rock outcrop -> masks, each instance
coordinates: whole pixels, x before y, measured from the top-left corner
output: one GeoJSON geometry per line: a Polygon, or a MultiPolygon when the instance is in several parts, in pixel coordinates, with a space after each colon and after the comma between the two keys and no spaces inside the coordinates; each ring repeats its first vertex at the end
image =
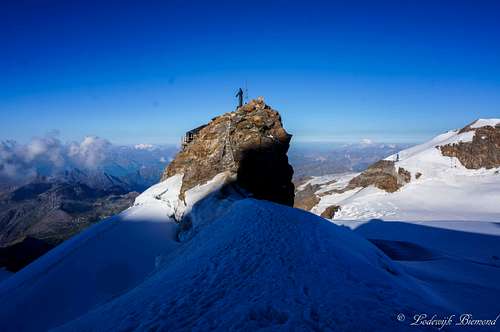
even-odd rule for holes
{"type": "Polygon", "coordinates": [[[309,211],[320,202],[320,197],[316,196],[316,191],[320,189],[320,185],[312,185],[308,183],[303,189],[296,192],[295,195],[294,207],[308,211],[309,211]]]}
{"type": "Polygon", "coordinates": [[[335,213],[341,210],[341,206],[337,205],[332,205],[328,207],[321,213],[321,215],[320,216],[327,219],[333,219],[335,215],[335,213]]]}
{"type": "Polygon", "coordinates": [[[344,190],[344,191],[353,189],[359,187],[367,187],[371,185],[391,193],[396,191],[410,181],[411,177],[411,174],[403,168],[399,167],[396,172],[395,162],[387,160],[380,160],[359,175],[352,179],[344,190]]]}
{"type": "MultiPolygon", "coordinates": [[[[479,119],[459,130],[451,130],[441,134],[428,141],[393,154],[373,164],[361,173],[344,174],[317,177],[309,179],[300,185],[296,197],[296,206],[305,209],[329,219],[332,217],[344,219],[379,218],[394,218],[402,215],[405,219],[408,214],[429,216],[429,211],[422,208],[421,212],[416,212],[423,202],[442,207],[442,211],[437,212],[439,219],[443,211],[454,211],[458,208],[452,204],[458,200],[462,214],[479,215],[485,212],[485,218],[489,218],[488,212],[476,207],[475,201],[483,203],[492,201],[494,194],[487,187],[497,185],[500,162],[500,119],[479,119]],[[473,190],[476,197],[469,198],[467,193],[476,185],[484,189],[473,190]],[[380,194],[379,190],[395,195],[380,194]],[[436,200],[428,193],[436,193],[436,200]],[[480,172],[472,171],[481,168],[480,172]],[[366,191],[362,189],[372,187],[366,191]],[[415,196],[415,201],[410,200],[415,196]]],[[[454,215],[447,217],[453,219],[454,215]]]]}
{"type": "Polygon", "coordinates": [[[291,137],[283,127],[280,114],[267,105],[261,98],[251,101],[233,112],[226,113],[213,119],[207,124],[189,132],[182,149],[169,165],[162,176],[162,181],[177,174],[182,174],[182,186],[180,191],[179,198],[184,201],[186,191],[199,185],[203,185],[220,173],[226,172],[234,175],[237,184],[251,194],[254,198],[267,200],[291,206],[294,199],[294,187],[292,181],[293,170],[288,161],[287,153],[291,137]]]}
{"type": "Polygon", "coordinates": [[[500,167],[500,123],[493,126],[489,125],[477,128],[473,127],[474,123],[467,126],[460,130],[459,134],[470,131],[476,131],[471,142],[461,142],[445,145],[439,147],[443,156],[455,157],[468,169],[490,168],[500,167]]]}

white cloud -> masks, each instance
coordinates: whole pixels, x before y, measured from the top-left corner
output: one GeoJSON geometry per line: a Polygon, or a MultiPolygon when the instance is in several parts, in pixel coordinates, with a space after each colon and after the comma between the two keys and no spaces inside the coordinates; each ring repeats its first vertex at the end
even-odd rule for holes
{"type": "Polygon", "coordinates": [[[48,135],[40,138],[35,138],[30,141],[26,146],[21,146],[18,154],[24,157],[25,161],[29,163],[38,159],[43,159],[49,161],[60,168],[64,163],[64,149],[60,141],[57,137],[48,135]]]}
{"type": "Polygon", "coordinates": [[[369,145],[375,143],[370,139],[366,138],[362,138],[364,139],[361,139],[361,144],[364,144],[369,145]]]}
{"type": "Polygon", "coordinates": [[[141,150],[149,150],[154,148],[155,147],[151,144],[148,144],[143,143],[139,144],[137,144],[133,147],[136,149],[141,150]]]}
{"type": "Polygon", "coordinates": [[[81,168],[96,168],[105,159],[107,150],[111,145],[107,140],[92,136],[85,137],[80,143],[76,142],[67,144],[63,143],[58,139],[56,134],[51,133],[43,137],[39,137],[33,138],[28,144],[20,144],[14,141],[10,141],[0,142],[0,176],[13,180],[27,180],[41,173],[50,174],[57,170],[63,169],[66,167],[75,166],[81,168]]]}
{"type": "Polygon", "coordinates": [[[107,149],[111,146],[110,142],[104,139],[98,137],[92,136],[86,136],[82,142],[78,144],[74,142],[69,145],[68,155],[72,160],[78,164],[82,164],[85,168],[96,168],[105,158],[107,149]]]}

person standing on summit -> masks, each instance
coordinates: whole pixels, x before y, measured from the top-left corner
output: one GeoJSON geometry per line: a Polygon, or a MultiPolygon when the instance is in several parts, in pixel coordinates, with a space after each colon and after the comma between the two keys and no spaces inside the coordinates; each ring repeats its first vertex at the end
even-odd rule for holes
{"type": "Polygon", "coordinates": [[[238,108],[242,106],[243,104],[243,91],[240,87],[236,95],[237,98],[238,96],[238,108]]]}

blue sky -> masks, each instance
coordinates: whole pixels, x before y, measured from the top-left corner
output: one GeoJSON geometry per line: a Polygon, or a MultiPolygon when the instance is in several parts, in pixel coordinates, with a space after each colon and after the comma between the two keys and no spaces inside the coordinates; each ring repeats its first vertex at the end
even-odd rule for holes
{"type": "Polygon", "coordinates": [[[164,1],[89,1],[13,0],[0,3],[0,140],[11,139],[22,141],[58,129],[63,140],[78,140],[87,135],[98,135],[120,144],[145,143],[175,143],[185,131],[235,107],[235,91],[247,81],[250,97],[264,96],[267,102],[281,112],[286,127],[298,141],[357,141],[364,138],[389,142],[415,142],[424,140],[444,130],[460,127],[479,117],[500,117],[500,1],[329,1],[226,1],[222,2],[164,1]]]}

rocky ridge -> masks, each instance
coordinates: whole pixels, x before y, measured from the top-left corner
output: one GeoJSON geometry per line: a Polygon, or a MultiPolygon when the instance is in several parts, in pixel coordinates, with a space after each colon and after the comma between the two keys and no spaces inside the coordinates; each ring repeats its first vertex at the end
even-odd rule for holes
{"type": "Polygon", "coordinates": [[[206,183],[219,174],[225,172],[233,176],[238,185],[256,198],[268,200],[287,205],[293,205],[294,187],[292,181],[293,170],[288,161],[287,153],[292,135],[285,131],[279,113],[266,104],[262,97],[249,102],[236,110],[214,118],[207,124],[189,132],[182,149],[176,156],[163,173],[162,181],[182,173],[182,184],[179,195],[179,200],[185,200],[185,195],[188,190],[206,183]]]}
{"type": "Polygon", "coordinates": [[[401,167],[397,167],[397,169],[394,161],[385,160],[381,160],[372,165],[366,170],[359,175],[353,178],[349,183],[347,187],[342,190],[343,191],[351,190],[359,187],[364,188],[371,185],[390,193],[395,192],[411,180],[411,175],[408,171],[401,167]]]}
{"type": "MultiPolygon", "coordinates": [[[[322,181],[320,176],[302,184],[296,194],[296,207],[311,211],[329,219],[333,218],[336,212],[341,211],[342,217],[346,215],[344,207],[350,207],[352,211],[358,211],[362,200],[355,201],[355,197],[363,196],[364,200],[376,188],[396,196],[406,196],[400,190],[411,182],[418,187],[423,178],[427,186],[431,186],[439,181],[446,183],[452,183],[462,175],[475,176],[488,176],[488,174],[497,174],[500,166],[500,119],[479,119],[459,130],[452,130],[437,136],[428,142],[403,150],[373,164],[361,173],[348,176],[339,184],[335,184],[335,179],[342,176],[326,176],[322,181]],[[373,187],[366,191],[362,190],[368,187],[373,187]]],[[[390,202],[392,195],[383,200],[390,202]]],[[[457,190],[455,185],[449,190],[457,190]]]]}
{"type": "MultiPolygon", "coordinates": [[[[389,193],[395,192],[411,181],[411,173],[402,167],[396,167],[395,162],[388,160],[380,160],[367,168],[365,171],[354,177],[348,182],[346,186],[325,191],[319,191],[323,188],[335,182],[335,181],[312,185],[307,182],[301,189],[296,192],[294,207],[309,211],[320,202],[321,197],[333,194],[342,194],[348,191],[358,188],[365,188],[371,186],[376,187],[389,193]]],[[[338,205],[332,205],[320,216],[331,219],[340,208],[338,205]]]]}
{"type": "Polygon", "coordinates": [[[483,168],[490,169],[500,166],[500,122],[495,124],[491,123],[485,126],[480,127],[476,127],[478,122],[482,120],[476,120],[476,121],[460,130],[459,133],[474,131],[474,135],[471,142],[459,142],[438,147],[443,155],[450,157],[456,157],[461,163],[465,167],[469,169],[476,169],[483,168]]]}

